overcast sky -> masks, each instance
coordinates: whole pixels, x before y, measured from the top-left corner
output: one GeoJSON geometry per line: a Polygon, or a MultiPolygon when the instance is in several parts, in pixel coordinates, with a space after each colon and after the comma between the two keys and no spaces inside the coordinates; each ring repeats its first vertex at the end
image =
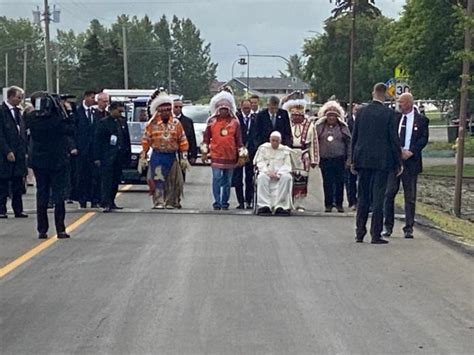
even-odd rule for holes
{"type": "MultiPolygon", "coordinates": [[[[231,78],[232,63],[245,51],[235,45],[242,42],[249,48],[250,54],[272,54],[286,57],[295,53],[300,53],[304,39],[314,35],[311,31],[321,31],[325,19],[329,17],[332,6],[328,0],[157,0],[66,0],[57,1],[50,0],[51,5],[58,4],[61,9],[61,24],[52,24],[52,32],[59,28],[81,31],[88,27],[90,20],[96,18],[105,24],[113,23],[117,15],[124,14],[143,16],[147,14],[155,23],[164,14],[170,18],[175,14],[179,17],[189,17],[201,31],[202,38],[211,43],[211,53],[213,61],[218,63],[217,79],[225,81],[231,78]]],[[[0,0],[0,15],[14,18],[25,17],[32,18],[31,11],[38,6],[42,7],[43,1],[21,0],[0,0]]],[[[282,59],[272,58],[251,58],[250,69],[250,76],[278,76],[278,70],[285,70],[286,64],[282,59]]],[[[397,18],[406,0],[376,0],[378,6],[386,16],[397,18]]],[[[246,67],[235,65],[235,76],[246,75],[246,67]]]]}

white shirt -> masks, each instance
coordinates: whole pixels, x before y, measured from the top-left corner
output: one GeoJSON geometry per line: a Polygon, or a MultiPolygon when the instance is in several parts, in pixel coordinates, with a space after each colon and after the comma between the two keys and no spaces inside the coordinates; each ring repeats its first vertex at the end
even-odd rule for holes
{"type": "Polygon", "coordinates": [[[11,105],[9,102],[5,101],[4,101],[9,110],[10,110],[11,114],[15,121],[15,123],[17,126],[18,131],[20,131],[20,126],[18,124],[16,114],[16,107],[11,105]]]}
{"type": "Polygon", "coordinates": [[[407,116],[406,127],[405,142],[402,142],[402,149],[409,150],[410,148],[411,140],[413,131],[414,123],[414,111],[413,109],[410,113],[406,114],[402,114],[402,117],[399,124],[399,130],[398,128],[399,137],[401,131],[403,120],[404,122],[404,116],[407,116]]]}

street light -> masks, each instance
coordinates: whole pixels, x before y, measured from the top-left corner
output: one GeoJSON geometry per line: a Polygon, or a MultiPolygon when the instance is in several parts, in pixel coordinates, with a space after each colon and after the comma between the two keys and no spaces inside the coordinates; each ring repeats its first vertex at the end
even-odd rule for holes
{"type": "Polygon", "coordinates": [[[250,92],[249,80],[249,76],[250,58],[250,54],[248,48],[243,44],[238,43],[237,46],[242,47],[246,50],[247,54],[247,88],[250,92]]]}

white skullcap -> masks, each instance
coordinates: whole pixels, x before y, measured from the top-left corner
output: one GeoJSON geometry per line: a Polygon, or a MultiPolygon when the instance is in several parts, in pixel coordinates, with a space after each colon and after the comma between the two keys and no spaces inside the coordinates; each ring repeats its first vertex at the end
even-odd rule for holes
{"type": "Polygon", "coordinates": [[[280,142],[282,138],[280,132],[276,131],[274,131],[270,134],[270,138],[274,137],[279,138],[280,142]]]}

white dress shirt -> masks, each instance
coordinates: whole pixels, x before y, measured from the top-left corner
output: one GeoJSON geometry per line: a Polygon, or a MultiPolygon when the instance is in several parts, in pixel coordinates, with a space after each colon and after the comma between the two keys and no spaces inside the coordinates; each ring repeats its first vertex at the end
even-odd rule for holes
{"type": "Polygon", "coordinates": [[[406,114],[402,114],[402,118],[401,118],[398,131],[399,135],[400,135],[401,130],[403,121],[404,121],[404,116],[407,116],[406,127],[405,142],[402,142],[402,149],[407,150],[411,149],[410,148],[411,140],[413,131],[414,123],[414,111],[413,109],[410,113],[406,114]]]}

